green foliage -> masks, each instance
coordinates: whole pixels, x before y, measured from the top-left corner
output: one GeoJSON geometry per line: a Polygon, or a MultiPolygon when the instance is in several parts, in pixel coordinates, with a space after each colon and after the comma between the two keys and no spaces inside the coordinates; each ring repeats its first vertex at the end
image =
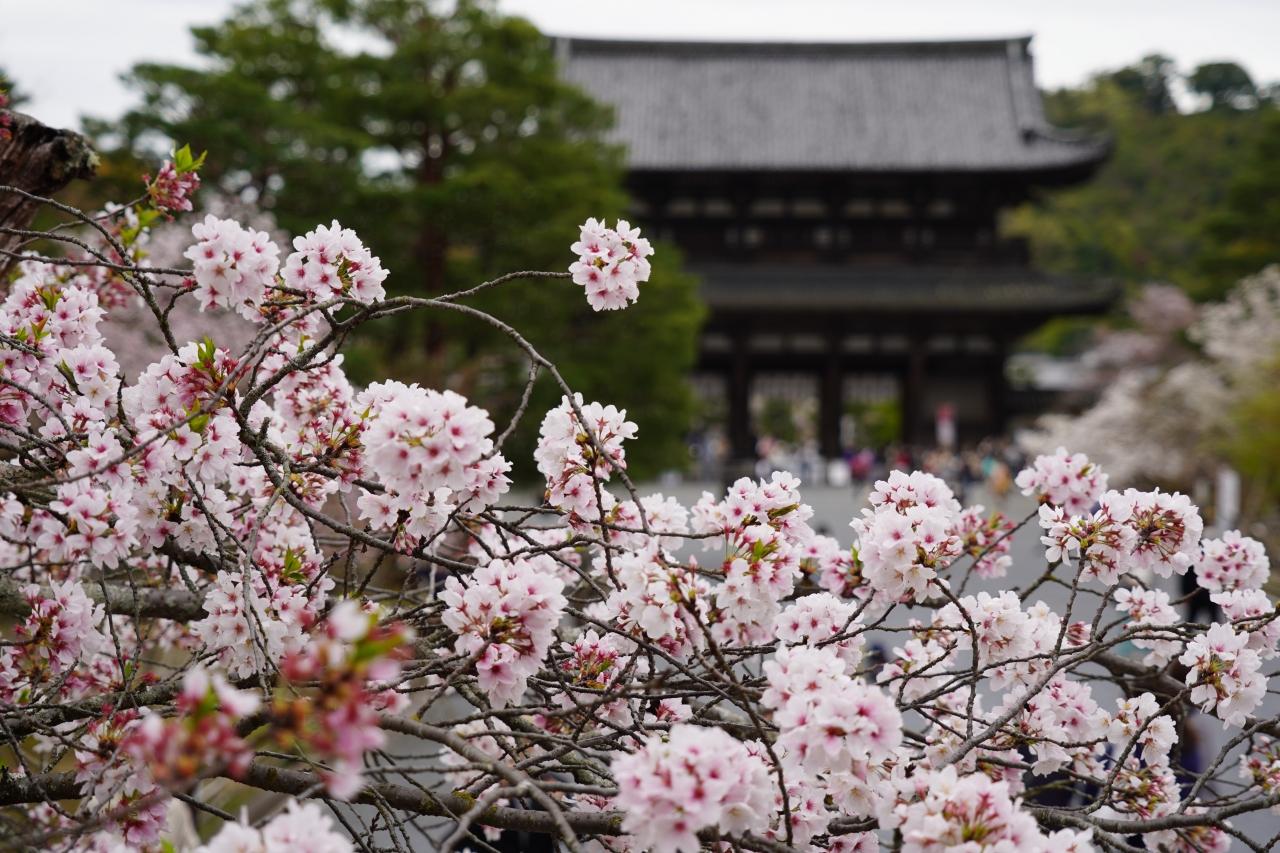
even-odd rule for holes
{"type": "MultiPolygon", "coordinates": [[[[567,269],[578,225],[589,216],[615,216],[626,210],[621,151],[602,142],[612,114],[558,76],[553,47],[528,21],[500,14],[481,0],[437,4],[426,0],[259,0],[239,8],[222,24],[193,29],[202,67],[138,64],[128,77],[143,103],[114,126],[97,125],[103,138],[119,137],[121,154],[159,153],[178,140],[210,153],[201,171],[203,183],[272,211],[283,228],[296,235],[335,218],[357,231],[392,274],[386,284],[391,292],[427,295],[460,289],[514,269],[567,269]]],[[[521,281],[487,292],[477,304],[516,324],[587,395],[630,408],[645,437],[637,463],[641,474],[683,459],[679,443],[691,407],[684,376],[692,360],[700,314],[691,280],[670,261],[671,249],[658,245],[653,280],[642,287],[640,302],[618,319],[590,313],[580,288],[563,281],[521,281]]],[[[453,311],[409,314],[375,338],[357,341],[347,363],[360,380],[385,375],[489,395],[496,417],[515,408],[528,370],[519,352],[494,330],[453,311]]],[[[530,448],[542,407],[559,399],[542,388],[512,447],[530,448]]]]}
{"type": "Polygon", "coordinates": [[[1248,109],[1256,105],[1258,96],[1257,88],[1248,72],[1238,64],[1231,62],[1216,62],[1199,65],[1187,78],[1188,84],[1192,91],[1208,98],[1212,109],[1248,109]]]}
{"type": "Polygon", "coordinates": [[[1231,413],[1231,427],[1223,441],[1222,451],[1230,464],[1241,473],[1248,486],[1245,497],[1247,504],[1244,508],[1247,515],[1257,516],[1273,510],[1280,502],[1280,389],[1280,362],[1274,362],[1255,385],[1257,390],[1235,406],[1231,413]]]}
{"type": "Polygon", "coordinates": [[[1177,74],[1173,59],[1160,54],[1151,54],[1143,58],[1136,64],[1106,75],[1111,83],[1123,92],[1129,100],[1145,111],[1157,115],[1163,115],[1177,112],[1177,106],[1172,94],[1172,84],[1177,74]]]}
{"type": "Polygon", "coordinates": [[[1202,234],[1205,246],[1199,258],[1198,268],[1202,275],[1199,294],[1208,297],[1220,296],[1239,278],[1256,272],[1269,264],[1280,262],[1280,113],[1270,109],[1262,118],[1260,133],[1241,162],[1229,185],[1223,205],[1204,220],[1202,234]]]}
{"type": "Polygon", "coordinates": [[[202,168],[208,152],[202,152],[198,157],[193,155],[188,144],[184,144],[182,147],[173,152],[173,159],[175,171],[179,174],[184,174],[198,171],[202,168]]]}
{"type": "Polygon", "coordinates": [[[759,416],[759,431],[763,434],[785,443],[795,443],[799,437],[799,431],[797,426],[792,404],[788,400],[772,397],[765,400],[762,410],[759,416]]]}
{"type": "MultiPolygon", "coordinates": [[[[1205,297],[1218,291],[1197,259],[1210,250],[1214,239],[1206,232],[1205,219],[1224,205],[1247,156],[1265,134],[1270,106],[1263,104],[1252,110],[1223,109],[1181,114],[1166,101],[1174,69],[1159,57],[1150,57],[1135,67],[1095,78],[1083,88],[1054,91],[1046,95],[1046,111],[1056,125],[1105,129],[1114,139],[1114,154],[1089,183],[1037,200],[1012,214],[1007,224],[1010,232],[1029,237],[1036,263],[1049,270],[1084,276],[1111,278],[1130,286],[1153,281],[1169,281],[1205,297]]],[[[1207,72],[1201,74],[1201,85],[1211,86],[1207,72]]],[[[1240,271],[1256,272],[1261,264],[1240,271]]]]}
{"type": "Polygon", "coordinates": [[[854,416],[856,440],[857,444],[881,450],[899,441],[902,435],[902,410],[900,400],[895,397],[874,402],[858,402],[847,405],[846,410],[854,416]]]}
{"type": "Polygon", "coordinates": [[[6,108],[16,108],[22,105],[29,100],[28,96],[20,89],[9,74],[0,66],[0,93],[4,94],[7,100],[6,108]]]}

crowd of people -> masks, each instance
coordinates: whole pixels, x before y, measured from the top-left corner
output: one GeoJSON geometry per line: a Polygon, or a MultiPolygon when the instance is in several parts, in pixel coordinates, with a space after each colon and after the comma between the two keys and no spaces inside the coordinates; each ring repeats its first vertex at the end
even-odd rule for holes
{"type": "Polygon", "coordinates": [[[852,488],[859,497],[878,479],[882,479],[892,470],[921,470],[938,476],[955,485],[958,499],[963,502],[968,491],[979,488],[992,499],[1002,504],[1014,490],[1013,475],[1025,465],[1026,455],[1016,444],[1003,437],[988,438],[970,447],[960,448],[895,443],[882,447],[848,447],[839,458],[825,459],[816,441],[786,442],[766,434],[756,441],[754,461],[731,460],[724,437],[709,433],[701,433],[690,440],[692,478],[699,481],[731,481],[745,475],[767,478],[776,470],[790,470],[808,484],[852,488]]]}
{"type": "Polygon", "coordinates": [[[922,470],[936,475],[955,485],[958,499],[963,503],[969,490],[980,487],[999,502],[1003,502],[1013,490],[1013,476],[1025,463],[1025,454],[1014,444],[1004,439],[985,439],[974,447],[958,450],[942,447],[921,447],[902,444],[889,446],[881,450],[866,448],[847,451],[842,459],[833,463],[828,473],[828,485],[840,485],[840,467],[847,469],[847,481],[860,493],[893,470],[922,470]]]}

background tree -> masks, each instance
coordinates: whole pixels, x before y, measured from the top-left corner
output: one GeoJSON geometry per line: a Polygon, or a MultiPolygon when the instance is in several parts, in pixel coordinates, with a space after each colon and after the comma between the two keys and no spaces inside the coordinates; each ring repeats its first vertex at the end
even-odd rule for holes
{"type": "Polygon", "coordinates": [[[1,65],[0,68],[0,93],[4,93],[4,107],[11,109],[21,106],[28,100],[28,96],[21,89],[1,65]]]}
{"type": "Polygon", "coordinates": [[[1137,64],[1119,70],[1108,75],[1111,81],[1136,103],[1151,114],[1162,115],[1177,112],[1177,106],[1173,96],[1172,85],[1177,76],[1175,64],[1171,58],[1160,54],[1152,54],[1142,58],[1137,64]]]}
{"type": "Polygon", "coordinates": [[[1212,109],[1236,109],[1249,108],[1257,104],[1258,90],[1251,77],[1244,68],[1233,62],[1213,62],[1199,65],[1187,78],[1189,89],[1208,98],[1212,109]]]}
{"type": "MultiPolygon", "coordinates": [[[[192,30],[203,66],[141,64],[127,78],[142,95],[143,104],[114,125],[94,129],[118,132],[125,152],[157,154],[178,140],[211,153],[204,172],[207,185],[276,213],[280,226],[295,235],[333,217],[361,229],[403,292],[426,295],[460,289],[511,269],[564,268],[571,259],[549,235],[562,235],[588,217],[623,213],[622,152],[602,141],[611,113],[559,79],[552,44],[530,24],[476,0],[440,5],[418,0],[261,0],[238,8],[224,23],[192,30]]],[[[679,272],[675,253],[666,249],[629,322],[580,323],[588,309],[579,299],[564,299],[567,282],[528,282],[476,303],[506,320],[519,318],[535,344],[561,364],[568,380],[588,394],[600,393],[605,381],[639,424],[649,450],[634,461],[642,473],[680,462],[690,400],[684,377],[693,357],[700,312],[691,280],[679,272]]],[[[528,367],[486,327],[464,318],[405,318],[380,340],[366,340],[349,357],[353,373],[364,379],[376,372],[493,394],[503,414],[515,408],[528,367]]],[[[536,425],[525,423],[514,440],[515,458],[527,458],[536,425]]],[[[541,384],[535,409],[553,406],[556,392],[541,384]]]]}
{"type": "MultiPolygon", "coordinates": [[[[1246,169],[1249,153],[1268,132],[1268,117],[1275,109],[1268,100],[1255,100],[1250,108],[1179,112],[1171,98],[1175,71],[1166,61],[1150,56],[1135,66],[1097,76],[1083,87],[1053,91],[1045,95],[1046,110],[1055,124],[1106,130],[1114,139],[1114,154],[1090,183],[1045,197],[1011,214],[1009,230],[1029,238],[1037,265],[1053,271],[1092,277],[1109,277],[1131,288],[1154,280],[1175,283],[1200,298],[1216,297],[1243,274],[1256,272],[1280,254],[1251,256],[1250,265],[1212,274],[1200,260],[1219,238],[1206,229],[1206,221],[1226,205],[1234,183],[1246,169]]],[[[1044,342],[1058,345],[1081,336],[1062,335],[1063,324],[1044,342]]],[[[1209,85],[1206,74],[1200,74],[1201,85],[1209,85]]]]}
{"type": "Polygon", "coordinates": [[[1203,231],[1204,247],[1200,255],[1198,267],[1203,276],[1202,291],[1211,294],[1221,294],[1234,280],[1280,260],[1280,169],[1280,114],[1270,109],[1262,121],[1259,134],[1241,162],[1228,187],[1224,203],[1205,220],[1203,231]]]}

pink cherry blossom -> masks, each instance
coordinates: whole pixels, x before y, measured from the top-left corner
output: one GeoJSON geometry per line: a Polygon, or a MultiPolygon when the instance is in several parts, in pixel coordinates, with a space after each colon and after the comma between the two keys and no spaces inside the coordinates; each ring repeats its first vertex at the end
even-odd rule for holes
{"type": "Polygon", "coordinates": [[[626,220],[619,220],[613,229],[607,228],[601,220],[588,219],[581,229],[580,239],[571,246],[571,250],[580,257],[568,268],[574,282],[585,289],[589,304],[595,311],[623,309],[635,302],[639,295],[639,284],[648,280],[651,272],[648,257],[654,254],[649,242],[640,236],[640,229],[631,227],[626,220]]]}
{"type": "Polygon", "coordinates": [[[618,755],[610,765],[619,789],[612,805],[624,811],[623,829],[632,834],[640,848],[658,853],[693,853],[702,847],[696,835],[700,829],[715,828],[729,835],[762,830],[766,827],[774,789],[766,765],[721,729],[682,724],[673,726],[668,735],[649,737],[635,753],[618,755]]]}

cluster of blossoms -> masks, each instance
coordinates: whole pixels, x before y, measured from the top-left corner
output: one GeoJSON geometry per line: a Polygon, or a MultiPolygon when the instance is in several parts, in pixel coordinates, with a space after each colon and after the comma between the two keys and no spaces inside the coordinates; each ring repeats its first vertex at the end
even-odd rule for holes
{"type": "Polygon", "coordinates": [[[220,674],[211,674],[203,668],[194,668],[187,671],[175,703],[176,716],[167,719],[151,710],[131,729],[122,747],[133,760],[146,765],[152,778],[157,782],[174,785],[196,780],[211,767],[223,768],[232,778],[241,776],[252,758],[252,750],[236,731],[236,722],[259,709],[260,702],[257,695],[231,687],[220,674]]]}
{"type": "Polygon", "coordinates": [[[1111,716],[1107,731],[1107,738],[1112,744],[1122,748],[1131,742],[1140,747],[1142,759],[1148,764],[1167,763],[1171,749],[1177,740],[1176,728],[1171,717],[1159,714],[1159,703],[1151,693],[1143,693],[1135,697],[1117,699],[1117,712],[1111,716]]]}
{"type": "Polygon", "coordinates": [[[693,528],[705,534],[716,534],[704,542],[705,548],[723,547],[725,556],[720,568],[724,581],[715,592],[712,633],[716,641],[746,644],[768,641],[773,635],[782,600],[790,596],[802,574],[802,560],[810,555],[809,547],[815,536],[808,523],[813,510],[801,501],[798,478],[776,471],[769,481],[753,481],[745,477],[733,483],[723,501],[717,502],[706,492],[693,509],[693,528]]]}
{"type": "Polygon", "coordinates": [[[809,773],[847,771],[857,762],[880,762],[890,757],[902,740],[902,720],[897,707],[883,691],[848,676],[845,662],[834,647],[781,648],[764,667],[769,686],[762,698],[762,705],[775,710],[775,721],[782,733],[777,744],[784,750],[783,764],[805,769],[809,773]]]}
{"type": "Polygon", "coordinates": [[[603,605],[593,608],[593,616],[614,624],[628,636],[655,644],[668,654],[681,659],[705,644],[705,637],[698,622],[708,616],[709,585],[693,572],[667,563],[659,551],[647,549],[639,552],[619,555],[611,560],[619,584],[603,605]]]}
{"type": "Polygon", "coordinates": [[[543,419],[534,456],[539,472],[546,478],[547,502],[568,514],[572,518],[589,522],[598,521],[611,506],[612,498],[604,493],[601,483],[609,480],[614,471],[625,471],[626,465],[623,441],[635,437],[637,426],[626,419],[626,412],[611,405],[584,403],[580,394],[572,398],[565,397],[557,408],[550,410],[543,419]]]}
{"type": "Polygon", "coordinates": [[[1245,589],[1260,589],[1270,576],[1270,562],[1261,543],[1236,531],[1226,531],[1221,538],[1202,540],[1202,554],[1195,564],[1195,575],[1198,585],[1213,593],[1228,592],[1245,589]]]}
{"type": "Polygon", "coordinates": [[[1099,507],[1092,515],[1067,517],[1062,508],[1045,504],[1039,509],[1040,525],[1046,532],[1041,541],[1046,545],[1046,559],[1052,562],[1078,558],[1083,568],[1082,580],[1096,579],[1107,585],[1114,585],[1124,573],[1155,574],[1168,579],[1173,573],[1184,574],[1198,556],[1203,523],[1196,508],[1185,495],[1129,489],[1122,493],[1114,490],[1103,493],[1098,500],[1099,507]]]}
{"type": "Polygon", "coordinates": [[[1157,490],[1150,493],[1127,488],[1122,497],[1133,508],[1127,525],[1133,530],[1135,539],[1130,555],[1137,571],[1149,570],[1166,579],[1173,573],[1184,575],[1198,556],[1203,524],[1197,509],[1186,495],[1164,493],[1157,490]]]}
{"type": "Polygon", "coordinates": [[[1108,586],[1116,584],[1122,573],[1128,569],[1127,559],[1136,538],[1128,523],[1133,507],[1112,491],[1103,495],[1098,509],[1089,516],[1067,516],[1063,508],[1045,504],[1039,508],[1039,525],[1045,532],[1040,541],[1045,547],[1045,559],[1051,563],[1072,560],[1079,560],[1082,580],[1098,580],[1108,586]]]}
{"type": "Polygon", "coordinates": [[[495,561],[478,568],[465,583],[457,577],[450,577],[440,598],[448,606],[442,622],[459,637],[454,651],[474,659],[479,685],[496,705],[503,706],[516,702],[524,692],[529,677],[538,671],[554,640],[554,632],[568,603],[562,593],[564,585],[559,578],[541,571],[535,563],[518,559],[510,561],[495,561]]]}
{"type": "Polygon", "coordinates": [[[104,818],[103,845],[109,847],[122,841],[126,848],[147,849],[156,845],[165,822],[166,795],[151,776],[146,763],[132,760],[126,746],[139,722],[138,712],[132,710],[108,711],[90,723],[75,752],[76,780],[87,807],[104,818]]]}
{"type": "MultiPolygon", "coordinates": [[[[0,785],[27,847],[56,850],[344,851],[411,842],[419,816],[452,822],[451,848],[503,826],[538,827],[589,849],[682,851],[733,846],[825,853],[869,853],[890,840],[906,851],[1076,851],[1139,844],[1168,851],[1221,850],[1229,838],[1221,813],[1268,807],[1280,784],[1280,759],[1265,722],[1266,662],[1280,653],[1280,621],[1263,585],[1270,568],[1261,545],[1232,531],[1202,542],[1199,513],[1181,494],[1113,490],[1090,460],[1062,451],[1036,460],[1018,483],[1033,496],[1048,563],[1035,585],[1002,590],[991,582],[1015,574],[1014,519],[961,504],[938,477],[896,471],[874,486],[849,543],[818,533],[798,479],[786,473],[740,481],[689,506],[669,494],[639,494],[623,474],[636,428],[617,407],[567,394],[543,419],[535,458],[545,489],[529,506],[498,504],[511,486],[494,419],[459,394],[391,381],[356,388],[327,340],[408,303],[381,304],[385,271],[353,233],[334,224],[298,238],[285,261],[269,235],[214,216],[194,226],[190,277],[141,266],[141,237],[160,209],[180,211],[194,182],[177,162],[152,181],[151,209],[108,211],[115,271],[23,261],[0,307],[0,422],[14,438],[0,495],[0,612],[13,621],[0,650],[0,710],[15,759],[0,785]],[[158,289],[252,329],[250,345],[175,340],[126,377],[98,327],[121,286],[153,305],[158,289]],[[231,820],[204,847],[178,839],[185,802],[230,809],[213,777],[377,806],[375,826],[331,825],[316,805],[297,805],[254,827],[231,820]],[[1179,748],[1199,712],[1248,730],[1193,783],[1179,748]],[[1208,628],[1183,622],[1161,581],[1192,568],[1226,618],[1208,628]],[[1247,790],[1217,783],[1224,767],[1238,769],[1247,790]]],[[[613,232],[588,222],[574,270],[597,308],[626,306],[648,273],[649,246],[623,222],[613,232]]]]}
{"type": "Polygon", "coordinates": [[[920,472],[906,473],[894,470],[887,480],[877,483],[869,498],[872,507],[850,523],[857,537],[856,553],[862,564],[862,572],[870,588],[882,603],[928,597],[930,583],[961,554],[962,543],[955,529],[962,508],[945,483],[932,475],[920,472]]]}
{"type": "Polygon", "coordinates": [[[346,599],[328,613],[321,635],[313,636],[304,651],[284,658],[279,669],[283,677],[299,689],[316,683],[315,695],[278,693],[270,711],[277,737],[285,747],[294,746],[307,755],[328,759],[331,767],[320,774],[330,795],[348,800],[361,791],[364,754],[384,746],[387,738],[379,723],[379,713],[404,710],[409,700],[394,688],[413,633],[400,623],[380,624],[375,607],[364,608],[346,599]]]}
{"type": "Polygon", "coordinates": [[[556,697],[557,704],[568,713],[554,717],[542,715],[536,718],[538,723],[549,730],[557,731],[577,729],[587,730],[602,722],[624,727],[632,724],[634,716],[628,703],[622,699],[600,704],[597,699],[630,670],[640,674],[648,670],[647,661],[633,654],[629,655],[622,650],[623,640],[615,634],[600,635],[595,629],[588,629],[573,641],[561,644],[566,656],[559,664],[560,673],[569,686],[556,697]]]}
{"type": "Polygon", "coordinates": [[[1069,454],[1065,448],[1059,447],[1055,453],[1037,456],[1030,466],[1017,474],[1015,482],[1024,495],[1034,495],[1043,503],[1062,508],[1068,515],[1082,515],[1088,512],[1107,489],[1107,476],[1082,453],[1069,454]]]}
{"type": "Polygon", "coordinates": [[[273,585],[262,574],[220,571],[207,591],[204,606],[207,616],[191,626],[192,636],[217,653],[220,663],[232,677],[241,678],[256,672],[268,662],[277,663],[287,654],[297,653],[305,647],[309,628],[317,619],[333,581],[322,577],[312,586],[303,574],[290,583],[285,578],[273,585]]]}
{"type": "Polygon", "coordinates": [[[954,531],[960,540],[962,554],[973,559],[973,573],[979,578],[1003,578],[1012,564],[1010,553],[1012,542],[1011,535],[1015,528],[1014,522],[998,510],[986,516],[984,506],[976,505],[965,508],[960,514],[954,531]]]}
{"type": "Polygon", "coordinates": [[[1226,619],[1233,623],[1235,629],[1247,635],[1249,648],[1257,652],[1261,658],[1267,659],[1277,655],[1277,645],[1280,641],[1280,621],[1277,617],[1277,608],[1265,591],[1257,589],[1239,589],[1228,592],[1215,593],[1210,599],[1221,608],[1226,619]]]}
{"type": "Polygon", "coordinates": [[[728,834],[765,829],[772,802],[768,767],[742,743],[720,729],[683,724],[673,726],[666,737],[650,737],[637,752],[616,757],[610,768],[620,788],[612,804],[624,812],[623,829],[630,833],[638,848],[656,853],[692,853],[701,849],[697,831],[714,827],[728,834]]]}
{"type": "Polygon", "coordinates": [[[1156,590],[1122,589],[1115,591],[1116,609],[1127,613],[1131,620],[1127,627],[1132,631],[1137,631],[1132,640],[1136,648],[1149,650],[1143,662],[1147,665],[1164,666],[1180,651],[1182,645],[1173,632],[1161,631],[1180,622],[1179,613],[1172,607],[1168,593],[1156,590]]]}
{"type": "Polygon", "coordinates": [[[1240,758],[1239,773],[1240,777],[1257,786],[1264,796],[1274,796],[1280,792],[1280,745],[1274,738],[1261,738],[1255,747],[1240,758]]]}
{"type": "Polygon", "coordinates": [[[282,278],[287,285],[306,294],[321,304],[343,295],[357,302],[369,304],[383,300],[386,294],[383,284],[389,274],[381,265],[379,258],[372,255],[353,230],[342,227],[335,219],[329,227],[320,226],[293,241],[294,251],[287,259],[282,270],[282,278]]]}
{"type": "Polygon", "coordinates": [[[865,641],[860,623],[854,624],[859,611],[854,604],[826,592],[801,597],[784,609],[777,620],[775,632],[778,640],[787,645],[805,645],[829,644],[850,670],[855,669],[860,662],[865,641]]]}
{"type": "Polygon", "coordinates": [[[23,589],[23,599],[31,611],[14,629],[16,642],[0,647],[0,701],[21,704],[60,697],[78,697],[94,687],[104,687],[111,683],[116,670],[110,638],[103,632],[104,608],[89,598],[80,584],[68,581],[60,584],[54,581],[47,593],[34,583],[23,589]]]}
{"type": "Polygon", "coordinates": [[[1190,699],[1207,712],[1215,711],[1226,725],[1243,726],[1247,716],[1261,701],[1267,689],[1266,676],[1261,672],[1262,660],[1258,653],[1249,647],[1249,635],[1236,632],[1230,625],[1214,624],[1207,632],[1194,638],[1178,660],[1189,669],[1185,682],[1191,689],[1190,699]]]}
{"type": "Polygon", "coordinates": [[[209,843],[196,848],[194,853],[280,853],[285,850],[309,853],[351,853],[355,848],[351,840],[337,831],[328,815],[315,803],[300,804],[289,800],[284,811],[268,820],[260,829],[240,823],[227,823],[209,843]]]}
{"type": "Polygon", "coordinates": [[[250,320],[255,318],[270,289],[275,285],[279,268],[279,249],[265,232],[243,227],[236,221],[207,215],[203,221],[193,226],[192,231],[197,241],[184,254],[192,263],[192,275],[201,309],[227,308],[236,310],[250,320]]]}
{"type": "Polygon", "coordinates": [[[1025,657],[1031,652],[1034,641],[1031,616],[1023,610],[1017,595],[1009,590],[994,596],[984,591],[974,596],[966,596],[937,610],[933,618],[933,627],[951,632],[957,642],[957,649],[974,645],[979,665],[984,666],[1025,657]]]}
{"type": "Polygon", "coordinates": [[[394,531],[396,542],[408,552],[440,533],[453,513],[471,501],[483,507],[491,504],[508,490],[510,465],[495,449],[491,435],[495,426],[485,411],[468,404],[465,398],[451,391],[441,392],[395,382],[375,384],[357,397],[356,406],[370,413],[362,441],[367,448],[366,465],[385,488],[380,493],[362,489],[359,505],[362,516],[379,529],[394,531]]]}
{"type": "Polygon", "coordinates": [[[172,213],[193,211],[192,196],[200,185],[198,170],[203,163],[205,155],[193,156],[188,145],[174,151],[173,158],[164,162],[154,178],[144,176],[151,205],[157,210],[172,213]]]}
{"type": "Polygon", "coordinates": [[[639,284],[649,279],[651,270],[648,257],[653,254],[649,241],[641,237],[639,228],[632,228],[627,221],[619,220],[613,229],[607,228],[603,222],[593,218],[587,220],[581,228],[580,239],[571,246],[571,250],[580,257],[569,268],[573,281],[585,289],[589,304],[596,311],[622,309],[635,302],[639,295],[639,284]]]}
{"type": "Polygon", "coordinates": [[[884,823],[902,834],[902,850],[912,853],[978,853],[982,851],[1024,851],[1040,853],[1082,853],[1093,849],[1089,833],[1064,829],[1050,835],[1042,833],[1034,819],[1020,808],[1020,802],[1011,796],[1007,782],[993,780],[982,772],[959,776],[955,767],[949,766],[938,771],[918,774],[901,781],[900,800],[885,817],[884,823]]]}

